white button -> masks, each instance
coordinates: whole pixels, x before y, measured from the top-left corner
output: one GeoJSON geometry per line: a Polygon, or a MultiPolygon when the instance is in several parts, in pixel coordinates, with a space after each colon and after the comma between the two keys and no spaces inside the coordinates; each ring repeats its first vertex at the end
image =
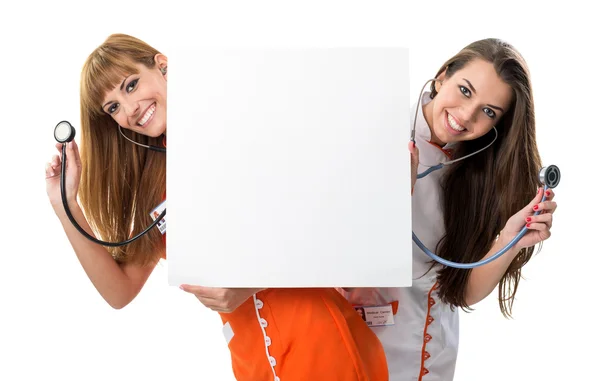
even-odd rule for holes
{"type": "Polygon", "coordinates": [[[256,302],[256,306],[259,310],[260,309],[263,307],[263,302],[259,299],[257,299],[256,302]]]}
{"type": "Polygon", "coordinates": [[[271,366],[275,366],[276,365],[276,361],[274,357],[270,356],[269,355],[269,359],[271,366]]]}
{"type": "Polygon", "coordinates": [[[270,346],[271,345],[271,341],[270,337],[266,336],[265,338],[265,342],[266,346],[270,346]]]}
{"type": "Polygon", "coordinates": [[[264,328],[268,326],[268,325],[267,321],[263,318],[261,318],[260,321],[261,326],[264,328]]]}

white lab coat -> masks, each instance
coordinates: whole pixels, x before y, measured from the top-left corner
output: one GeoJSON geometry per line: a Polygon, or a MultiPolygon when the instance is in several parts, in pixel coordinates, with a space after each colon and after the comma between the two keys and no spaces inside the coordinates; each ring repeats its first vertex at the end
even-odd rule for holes
{"type": "MultiPolygon", "coordinates": [[[[353,305],[380,305],[398,301],[398,309],[392,326],[371,327],[383,344],[386,355],[391,381],[422,381],[452,380],[454,373],[457,356],[459,331],[459,321],[458,308],[451,311],[450,306],[441,303],[436,292],[435,268],[426,275],[422,277],[429,267],[430,258],[419,249],[413,241],[413,286],[404,288],[361,288],[348,292],[339,290],[353,305]]],[[[437,244],[444,234],[444,230],[440,199],[441,192],[439,179],[446,168],[442,168],[417,181],[412,198],[412,218],[413,230],[424,244],[434,252],[437,244]]],[[[434,165],[449,159],[439,146],[429,143],[431,133],[423,115],[423,109],[419,106],[415,138],[420,158],[419,173],[428,169],[423,164],[434,165]]],[[[421,107],[430,102],[429,92],[424,92],[421,107]]],[[[414,107],[411,113],[411,128],[415,113],[414,107]]]]}

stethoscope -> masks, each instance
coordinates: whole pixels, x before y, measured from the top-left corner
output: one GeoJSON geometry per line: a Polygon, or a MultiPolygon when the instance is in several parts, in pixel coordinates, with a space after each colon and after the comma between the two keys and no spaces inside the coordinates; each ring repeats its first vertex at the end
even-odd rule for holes
{"type": "MultiPolygon", "coordinates": [[[[166,209],[157,217],[153,223],[144,230],[135,236],[125,241],[119,242],[108,242],[102,241],[90,235],[82,228],[79,225],[71,213],[67,201],[65,189],[66,155],[66,144],[73,140],[75,136],[75,128],[67,121],[61,121],[56,126],[54,130],[54,136],[57,141],[62,144],[60,184],[62,201],[66,213],[71,222],[78,231],[84,236],[90,240],[98,244],[109,247],[116,247],[126,245],[138,239],[146,234],[162,220],[166,214],[166,209]]],[[[154,151],[161,152],[166,152],[166,148],[142,144],[134,141],[124,135],[119,125],[119,132],[128,140],[135,144],[154,151]]]]}
{"type": "MultiPolygon", "coordinates": [[[[526,224],[519,233],[502,249],[488,258],[475,263],[460,263],[449,261],[436,255],[427,248],[419,239],[413,231],[412,238],[415,243],[424,253],[437,262],[445,266],[462,269],[470,269],[484,265],[495,260],[504,254],[509,250],[526,234],[528,229],[526,224]]],[[[555,188],[558,184],[560,180],[560,171],[556,165],[550,165],[541,169],[538,176],[540,181],[544,186],[544,190],[541,203],[546,200],[545,191],[549,188],[555,188]]],[[[472,156],[488,148],[494,143],[498,136],[498,133],[494,125],[495,138],[485,147],[465,156],[432,166],[428,166],[429,168],[423,172],[417,175],[417,179],[421,179],[434,171],[472,156]]],[[[411,133],[411,141],[415,144],[416,125],[419,108],[417,105],[411,133]]],[[[426,82],[421,91],[418,100],[418,104],[420,104],[425,88],[429,82],[441,80],[435,79],[431,79],[426,82]]],[[[536,216],[542,211],[538,211],[533,214],[536,216]]]]}
{"type": "MultiPolygon", "coordinates": [[[[66,144],[74,139],[75,135],[75,128],[67,121],[61,121],[56,126],[54,132],[55,139],[62,144],[61,179],[60,182],[62,202],[66,213],[71,222],[80,233],[90,240],[101,245],[111,247],[124,246],[138,239],[146,234],[162,220],[166,214],[166,208],[153,223],[144,230],[135,236],[125,241],[112,243],[99,240],[92,236],[82,229],[71,214],[67,201],[65,190],[66,148],[66,144]]],[[[412,231],[412,239],[423,252],[436,261],[448,267],[467,269],[473,268],[484,265],[498,258],[505,253],[517,243],[528,230],[525,225],[517,236],[512,240],[502,249],[492,256],[486,259],[473,263],[459,263],[449,261],[438,256],[429,250],[412,231]]],[[[558,184],[560,180],[560,171],[557,166],[551,165],[541,169],[539,173],[539,178],[544,187],[544,194],[542,198],[542,202],[546,200],[545,191],[549,188],[555,188],[558,184]]],[[[495,137],[493,141],[481,149],[463,157],[435,165],[430,167],[425,171],[417,175],[417,179],[421,179],[436,170],[440,169],[444,166],[463,160],[476,154],[488,148],[494,143],[498,136],[496,128],[494,126],[495,137]]],[[[165,148],[142,144],[134,141],[123,134],[121,127],[119,125],[119,130],[122,136],[133,143],[142,147],[159,152],[166,152],[165,148]]],[[[411,133],[411,141],[415,142],[416,127],[417,115],[419,107],[417,107],[411,133]]],[[[421,91],[419,98],[419,104],[422,97],[423,92],[428,83],[432,81],[439,81],[436,79],[431,79],[426,82],[421,91]]],[[[533,214],[538,215],[540,211],[533,214]]]]}

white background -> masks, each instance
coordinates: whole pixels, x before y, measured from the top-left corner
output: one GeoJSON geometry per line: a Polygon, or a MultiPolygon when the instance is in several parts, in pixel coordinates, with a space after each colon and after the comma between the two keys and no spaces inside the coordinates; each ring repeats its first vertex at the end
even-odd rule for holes
{"type": "Polygon", "coordinates": [[[169,149],[167,159],[168,229],[167,256],[169,264],[169,285],[200,284],[211,287],[404,287],[412,285],[412,266],[410,164],[405,151],[397,148],[410,136],[410,119],[408,49],[366,48],[306,49],[274,48],[246,48],[171,50],[169,62],[168,93],[168,126],[169,149]]]}
{"type": "Polygon", "coordinates": [[[331,46],[374,45],[401,45],[411,48],[411,91],[413,102],[425,80],[434,74],[442,62],[473,40],[493,36],[509,40],[524,54],[531,67],[535,96],[539,146],[545,164],[559,164],[563,177],[555,198],[559,203],[551,238],[525,269],[515,305],[513,321],[502,318],[494,294],[477,306],[475,313],[461,315],[461,341],[455,380],[592,379],[596,371],[596,344],[600,338],[595,311],[598,259],[596,209],[593,160],[599,134],[596,91],[598,25],[593,11],[581,1],[532,3],[523,1],[482,2],[412,1],[408,6],[390,2],[251,2],[185,6],[177,1],[143,2],[103,1],[70,5],[42,1],[35,3],[4,2],[0,9],[0,110],[2,114],[3,143],[1,193],[4,217],[1,221],[0,304],[0,380],[62,379],[67,380],[231,380],[230,363],[218,316],[202,307],[193,297],[167,285],[165,263],[159,266],[138,298],[124,310],[114,311],[101,299],[81,269],[45,196],[44,166],[54,152],[53,126],[63,118],[78,122],[78,74],[87,55],[111,33],[124,32],[142,38],[167,53],[172,44],[259,44],[331,46]]]}

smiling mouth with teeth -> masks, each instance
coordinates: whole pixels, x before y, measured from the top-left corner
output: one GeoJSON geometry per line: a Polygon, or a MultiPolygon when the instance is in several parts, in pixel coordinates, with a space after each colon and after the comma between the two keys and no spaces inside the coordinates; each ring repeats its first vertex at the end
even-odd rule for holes
{"type": "Polygon", "coordinates": [[[465,128],[460,125],[448,112],[447,114],[447,118],[449,126],[454,130],[458,132],[461,132],[465,130],[465,128]]]}
{"type": "Polygon", "coordinates": [[[154,113],[156,108],[156,104],[154,103],[146,112],[144,115],[137,123],[138,126],[143,127],[148,121],[151,118],[154,113]]]}

